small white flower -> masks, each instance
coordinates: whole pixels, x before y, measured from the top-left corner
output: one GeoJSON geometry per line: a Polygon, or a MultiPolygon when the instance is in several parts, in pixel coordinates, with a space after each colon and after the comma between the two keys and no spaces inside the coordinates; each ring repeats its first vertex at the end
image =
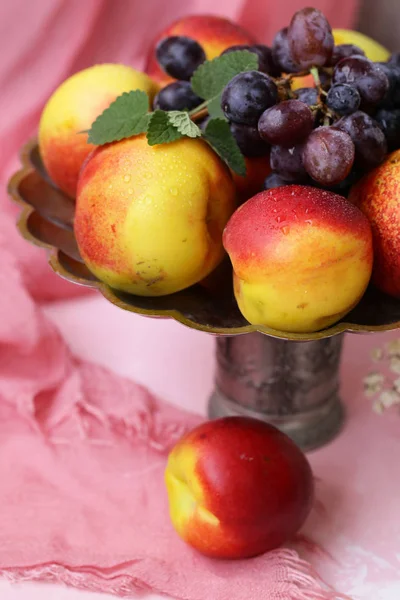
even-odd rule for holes
{"type": "Polygon", "coordinates": [[[382,404],[378,401],[377,401],[373,403],[373,409],[377,414],[382,415],[384,410],[382,404]]]}
{"type": "Polygon", "coordinates": [[[383,356],[383,352],[382,348],[373,348],[371,352],[371,359],[375,362],[382,360],[383,356]]]}
{"type": "Polygon", "coordinates": [[[364,377],[363,381],[365,394],[368,396],[371,396],[382,390],[384,382],[384,376],[380,373],[376,372],[372,372],[365,377],[364,377]]]}
{"type": "Polygon", "coordinates": [[[400,356],[397,356],[395,355],[391,357],[390,362],[390,370],[395,373],[400,374],[400,356]]]}
{"type": "Polygon", "coordinates": [[[394,405],[396,404],[400,404],[400,396],[397,391],[393,390],[387,390],[383,392],[382,392],[379,397],[379,401],[384,409],[389,408],[394,405]]]}
{"type": "Polygon", "coordinates": [[[387,344],[387,352],[389,356],[389,357],[396,356],[400,356],[400,339],[395,339],[397,340],[393,340],[387,344]]]}

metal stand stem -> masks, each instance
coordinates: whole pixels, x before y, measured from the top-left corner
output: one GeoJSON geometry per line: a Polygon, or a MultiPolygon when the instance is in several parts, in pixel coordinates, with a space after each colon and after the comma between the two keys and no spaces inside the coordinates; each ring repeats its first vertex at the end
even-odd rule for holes
{"type": "Polygon", "coordinates": [[[325,444],[337,435],[343,422],[344,413],[339,394],[339,368],[343,339],[343,335],[311,342],[295,342],[276,339],[257,333],[243,335],[217,338],[217,366],[215,390],[209,402],[209,417],[214,418],[231,415],[249,416],[261,419],[276,426],[287,434],[304,450],[314,449],[325,444]]]}

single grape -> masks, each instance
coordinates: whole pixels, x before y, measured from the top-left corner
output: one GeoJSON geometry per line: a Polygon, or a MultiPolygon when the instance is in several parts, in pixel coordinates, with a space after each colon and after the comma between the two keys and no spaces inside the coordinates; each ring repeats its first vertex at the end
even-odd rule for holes
{"type": "Polygon", "coordinates": [[[357,88],[348,84],[336,84],[330,88],[326,100],[327,107],[339,115],[343,116],[351,114],[355,112],[360,108],[361,98],[357,88]]]}
{"type": "Polygon", "coordinates": [[[298,72],[302,69],[295,62],[293,58],[288,39],[288,28],[284,28],[277,33],[273,41],[272,48],[272,54],[274,62],[280,71],[289,74],[298,72]]]}
{"type": "Polygon", "coordinates": [[[258,122],[258,130],[261,138],[272,145],[279,145],[288,147],[292,147],[303,141],[312,131],[314,123],[314,116],[310,108],[305,104],[299,100],[291,99],[280,103],[266,110],[261,116],[258,122]]]}
{"type": "Polygon", "coordinates": [[[278,93],[277,88],[273,80],[266,74],[256,71],[251,71],[237,74],[228,84],[224,89],[222,94],[221,105],[223,111],[228,120],[238,123],[256,126],[259,118],[266,109],[276,104],[278,97],[278,93]]]}
{"type": "Polygon", "coordinates": [[[304,146],[302,155],[304,166],[308,174],[315,180],[323,185],[329,186],[337,184],[344,180],[350,172],[354,163],[355,149],[353,142],[349,135],[342,131],[336,130],[328,126],[324,126],[318,128],[312,132],[304,146]]]}
{"type": "Polygon", "coordinates": [[[393,53],[387,62],[388,62],[388,64],[400,67],[400,52],[396,52],[394,53],[393,53]]]}
{"type": "Polygon", "coordinates": [[[294,91],[294,97],[309,106],[316,106],[318,102],[319,98],[318,89],[310,87],[306,88],[301,88],[294,91]]]}
{"type": "Polygon", "coordinates": [[[287,185],[289,185],[294,182],[289,182],[282,178],[279,174],[275,173],[271,173],[265,180],[264,185],[264,189],[267,190],[280,187],[287,185]]]}
{"type": "Polygon", "coordinates": [[[270,162],[271,169],[281,176],[284,179],[288,182],[300,182],[307,179],[307,174],[304,167],[302,157],[302,146],[301,145],[290,148],[286,148],[281,146],[275,146],[271,147],[270,162]]]}
{"type": "Polygon", "coordinates": [[[335,67],[333,75],[333,84],[349,84],[355,86],[359,91],[363,105],[368,107],[378,105],[384,98],[389,88],[389,82],[386,75],[379,65],[362,56],[356,56],[341,60],[335,67]]]}
{"type": "Polygon", "coordinates": [[[400,67],[393,64],[385,63],[378,63],[381,69],[383,70],[387,77],[389,82],[389,87],[387,92],[380,105],[383,108],[389,109],[396,108],[400,108],[400,67]]]}
{"type": "Polygon", "coordinates": [[[202,99],[197,96],[193,91],[189,82],[185,81],[178,81],[170,84],[161,89],[154,99],[153,108],[167,111],[174,110],[190,110],[202,103],[202,99]]]}
{"type": "Polygon", "coordinates": [[[331,58],[334,46],[334,41],[331,26],[322,12],[314,8],[305,8],[295,13],[292,19],[288,31],[288,38],[293,58],[296,63],[305,70],[314,66],[321,67],[328,63],[331,58]]]}
{"type": "Polygon", "coordinates": [[[185,36],[170,36],[160,41],[156,48],[156,54],[157,60],[165,72],[172,77],[181,80],[189,80],[197,68],[205,61],[206,57],[204,50],[197,41],[185,36]]]}
{"type": "Polygon", "coordinates": [[[254,157],[266,155],[269,151],[270,147],[266,142],[262,140],[256,127],[234,123],[230,123],[230,129],[243,155],[247,157],[254,157]]]}
{"type": "Polygon", "coordinates": [[[335,66],[339,61],[345,58],[349,58],[349,57],[358,55],[359,56],[365,56],[365,52],[359,47],[355,45],[351,44],[341,44],[334,47],[333,52],[330,63],[331,66],[335,66]]]}
{"type": "Polygon", "coordinates": [[[380,126],[385,136],[387,142],[389,153],[400,148],[400,109],[386,110],[388,109],[381,109],[375,114],[375,119],[380,126]]]}
{"type": "Polygon", "coordinates": [[[235,51],[246,50],[253,53],[257,55],[258,59],[258,70],[262,72],[270,75],[275,77],[279,76],[280,72],[276,66],[273,59],[272,50],[268,46],[260,44],[251,45],[235,45],[228,48],[221,53],[221,56],[235,51]]]}
{"type": "Polygon", "coordinates": [[[362,111],[358,111],[351,115],[344,117],[335,123],[334,127],[347,133],[351,138],[355,146],[355,162],[358,167],[365,170],[369,170],[379,165],[384,159],[387,152],[387,145],[385,136],[377,121],[362,111]]]}

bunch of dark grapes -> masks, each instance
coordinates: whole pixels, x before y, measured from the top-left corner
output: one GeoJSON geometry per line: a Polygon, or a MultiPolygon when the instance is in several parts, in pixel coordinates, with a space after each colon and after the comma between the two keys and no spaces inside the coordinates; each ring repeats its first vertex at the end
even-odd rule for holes
{"type": "MultiPolygon", "coordinates": [[[[352,44],[335,45],[330,24],[318,9],[306,8],[295,13],[289,26],[278,32],[271,47],[263,45],[231,46],[221,54],[246,49],[258,57],[258,70],[237,74],[222,91],[221,107],[242,154],[247,157],[265,156],[269,160],[272,171],[264,184],[267,189],[293,183],[304,183],[333,190],[344,195],[361,176],[382,162],[387,153],[400,148],[400,54],[395,54],[385,63],[374,63],[366,57],[363,50],[352,44]],[[303,77],[311,72],[316,87],[304,87],[293,92],[292,82],[295,77],[303,77]]],[[[154,107],[166,110],[193,110],[203,102],[191,89],[190,79],[196,69],[205,59],[205,51],[195,40],[181,36],[172,36],[161,41],[156,52],[159,63],[168,75],[178,80],[164,87],[155,98],[154,107]]],[[[198,123],[203,129],[208,117],[198,123]]]]}
{"type": "Polygon", "coordinates": [[[272,173],[265,181],[265,189],[296,183],[307,183],[346,195],[353,184],[364,174],[382,162],[388,152],[400,148],[400,55],[393,55],[387,63],[374,63],[366,57],[363,50],[352,44],[334,45],[331,27],[322,13],[316,9],[306,8],[296,13],[289,26],[278,32],[260,71],[237,75],[224,90],[221,106],[242,151],[247,157],[269,150],[272,173]],[[316,86],[292,90],[291,83],[294,77],[304,76],[312,71],[316,86]]]}

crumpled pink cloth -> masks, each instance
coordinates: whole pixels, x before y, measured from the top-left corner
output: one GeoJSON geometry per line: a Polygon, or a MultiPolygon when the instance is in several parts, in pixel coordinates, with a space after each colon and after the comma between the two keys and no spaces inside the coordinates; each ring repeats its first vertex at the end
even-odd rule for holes
{"type": "MultiPolygon", "coordinates": [[[[147,390],[104,369],[74,358],[54,326],[45,318],[37,302],[81,293],[81,289],[66,283],[51,273],[42,250],[33,248],[20,238],[14,224],[16,210],[2,192],[0,198],[0,477],[0,574],[11,579],[32,579],[62,581],[81,588],[110,592],[129,597],[142,590],[152,590],[187,600],[250,600],[322,600],[339,597],[322,585],[310,565],[300,560],[294,549],[281,549],[248,562],[215,562],[199,556],[176,537],[169,522],[163,476],[167,451],[186,429],[198,423],[198,417],[181,411],[153,397],[147,390]]],[[[214,0],[126,2],[111,0],[16,0],[0,3],[0,134],[0,181],[3,191],[9,175],[17,165],[16,150],[36,128],[41,109],[50,93],[68,74],[95,62],[120,61],[140,67],[145,52],[153,36],[157,14],[157,30],[184,13],[215,12],[214,0]]],[[[240,18],[264,40],[286,22],[291,13],[304,3],[298,0],[285,3],[285,15],[275,2],[226,0],[217,6],[217,13],[240,18]]],[[[346,0],[320,0],[317,4],[334,16],[334,25],[347,26],[354,4],[346,0]],[[335,10],[340,2],[343,12],[335,10]]]]}

